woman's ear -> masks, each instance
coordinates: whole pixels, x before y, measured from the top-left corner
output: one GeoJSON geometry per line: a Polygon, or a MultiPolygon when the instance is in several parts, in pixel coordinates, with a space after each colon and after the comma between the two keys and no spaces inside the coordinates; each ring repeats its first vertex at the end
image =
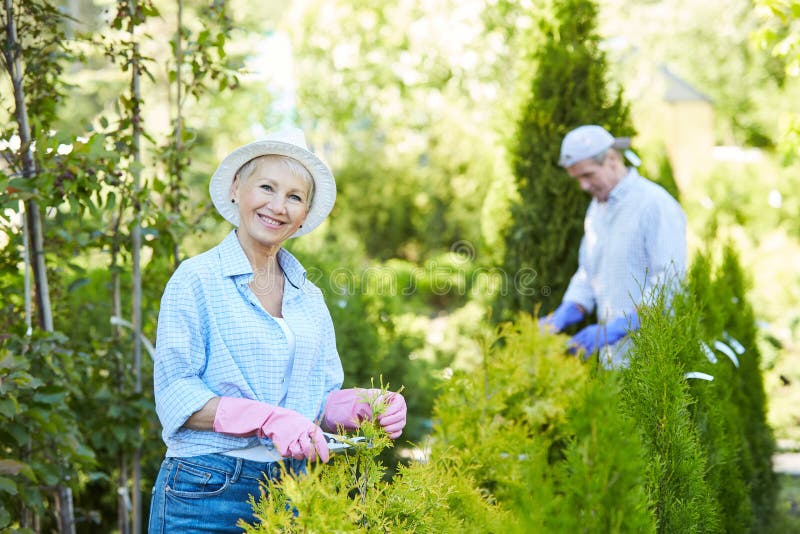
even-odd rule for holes
{"type": "Polygon", "coordinates": [[[233,179],[230,187],[229,194],[231,201],[231,203],[235,203],[238,195],[238,190],[239,180],[238,173],[233,179]]]}

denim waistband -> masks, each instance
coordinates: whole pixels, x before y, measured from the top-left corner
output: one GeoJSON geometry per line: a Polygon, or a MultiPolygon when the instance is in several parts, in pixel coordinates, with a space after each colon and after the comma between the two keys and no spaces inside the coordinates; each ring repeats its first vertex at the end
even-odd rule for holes
{"type": "Polygon", "coordinates": [[[194,464],[221,471],[230,475],[234,484],[240,477],[262,479],[266,476],[271,479],[278,479],[285,468],[295,472],[301,472],[305,470],[304,460],[288,460],[264,462],[249,460],[218,454],[205,455],[179,458],[174,456],[171,460],[175,461],[181,461],[194,464]]]}

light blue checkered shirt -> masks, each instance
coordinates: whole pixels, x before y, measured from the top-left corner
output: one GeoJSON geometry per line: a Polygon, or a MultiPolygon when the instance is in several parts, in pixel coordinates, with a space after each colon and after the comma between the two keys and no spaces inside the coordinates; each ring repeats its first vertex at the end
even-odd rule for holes
{"type": "Polygon", "coordinates": [[[607,322],[630,314],[638,304],[649,301],[663,286],[669,292],[683,278],[686,267],[686,222],[684,212],[676,200],[660,186],[640,176],[635,169],[630,169],[628,174],[612,190],[606,202],[591,200],[584,222],[584,233],[579,250],[579,267],[571,280],[562,301],[576,302],[590,312],[596,308],[599,322],[607,322]]]}
{"type": "Polygon", "coordinates": [[[297,411],[311,420],[319,419],[328,393],[341,387],[344,373],[336,347],[332,321],[320,289],[308,280],[302,265],[288,252],[281,248],[277,256],[285,275],[282,311],[284,319],[295,335],[295,354],[292,362],[286,337],[282,328],[263,308],[247,284],[253,280],[252,268],[233,230],[219,245],[182,263],[168,282],[161,301],[158,323],[154,378],[156,410],[163,427],[162,437],[168,448],[167,455],[182,457],[229,451],[259,444],[257,437],[239,438],[208,431],[191,430],[182,427],[186,420],[215,396],[242,397],[279,405],[283,389],[287,396],[281,405],[297,411]]]}

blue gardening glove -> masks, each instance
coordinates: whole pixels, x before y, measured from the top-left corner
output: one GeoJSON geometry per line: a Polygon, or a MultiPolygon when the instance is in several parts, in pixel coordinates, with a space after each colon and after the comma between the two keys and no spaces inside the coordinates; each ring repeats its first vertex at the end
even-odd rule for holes
{"type": "Polygon", "coordinates": [[[584,351],[587,357],[604,345],[613,345],[632,331],[638,330],[639,326],[639,320],[637,312],[633,312],[631,315],[618,318],[604,325],[600,325],[596,324],[587,326],[581,330],[570,339],[568,346],[568,350],[570,354],[575,354],[579,351],[584,351]]]}
{"type": "Polygon", "coordinates": [[[539,326],[552,332],[557,333],[561,331],[565,328],[583,319],[584,314],[579,305],[573,302],[563,302],[554,312],[544,317],[539,319],[539,326]]]}

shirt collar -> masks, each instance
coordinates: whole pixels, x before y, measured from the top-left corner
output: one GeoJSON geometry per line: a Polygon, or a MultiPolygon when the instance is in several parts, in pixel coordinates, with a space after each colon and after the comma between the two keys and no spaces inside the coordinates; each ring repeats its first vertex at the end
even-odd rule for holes
{"type": "Polygon", "coordinates": [[[219,253],[221,261],[222,275],[228,277],[253,273],[252,267],[237,237],[234,228],[219,245],[219,253]]]}
{"type": "Polygon", "coordinates": [[[612,189],[609,195],[608,202],[610,204],[615,204],[623,199],[626,195],[633,187],[635,181],[640,178],[639,174],[635,168],[629,168],[628,172],[624,178],[612,189]]]}
{"type": "Polygon", "coordinates": [[[281,247],[278,253],[278,260],[286,278],[292,286],[299,289],[303,286],[306,280],[306,271],[300,262],[289,252],[281,247]]]}
{"type": "MultiPolygon", "coordinates": [[[[222,262],[222,276],[231,277],[241,275],[253,275],[253,269],[239,241],[235,230],[232,230],[219,245],[219,252],[222,262]]],[[[296,288],[302,287],[306,279],[306,272],[302,265],[291,253],[282,248],[278,252],[277,259],[289,283],[296,288]]]]}

